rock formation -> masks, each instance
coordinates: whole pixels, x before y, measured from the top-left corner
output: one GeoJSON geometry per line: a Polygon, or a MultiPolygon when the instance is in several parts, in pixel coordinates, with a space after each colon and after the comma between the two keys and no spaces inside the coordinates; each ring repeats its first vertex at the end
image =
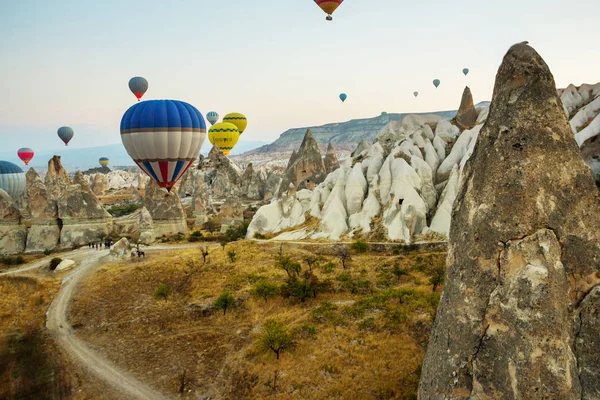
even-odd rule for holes
{"type": "Polygon", "coordinates": [[[180,198],[175,191],[169,193],[164,189],[160,188],[154,181],[149,181],[146,187],[144,203],[153,221],[154,232],[156,237],[180,233],[187,234],[188,231],[185,212],[184,212],[180,198]]]}
{"type": "Polygon", "coordinates": [[[98,173],[96,174],[90,175],[89,180],[90,178],[90,186],[93,192],[97,196],[101,196],[105,195],[108,191],[108,180],[106,175],[102,173],[98,173]]]}
{"type": "Polygon", "coordinates": [[[58,208],[58,217],[62,224],[60,236],[60,248],[69,248],[77,246],[81,246],[90,242],[101,240],[110,234],[112,230],[112,216],[103,208],[98,199],[91,190],[82,173],[79,171],[75,174],[74,183],[62,188],[62,193],[57,202],[58,208]]]}
{"type": "Polygon", "coordinates": [[[264,171],[255,171],[251,162],[246,168],[243,175],[242,180],[243,188],[242,192],[247,199],[256,200],[262,200],[264,196],[265,186],[265,177],[260,173],[264,171]]]}
{"type": "Polygon", "coordinates": [[[475,126],[478,118],[478,113],[474,106],[473,97],[471,91],[469,87],[465,87],[462,97],[461,103],[455,119],[456,124],[463,129],[470,129],[475,126]]]}
{"type": "Polygon", "coordinates": [[[599,197],[588,167],[583,162],[556,91],[553,77],[543,59],[527,44],[517,44],[509,50],[498,72],[489,117],[480,134],[472,156],[464,167],[464,175],[452,217],[446,284],[434,324],[423,368],[419,391],[419,399],[591,399],[600,397],[600,342],[598,338],[600,299],[600,230],[599,197]]]}
{"type": "Polygon", "coordinates": [[[22,253],[25,249],[27,230],[25,226],[21,222],[21,214],[15,202],[4,190],[0,189],[0,254],[15,254],[22,253]]]}
{"type": "Polygon", "coordinates": [[[213,197],[217,199],[224,199],[231,195],[241,196],[243,184],[242,177],[242,171],[227,157],[221,156],[219,161],[217,162],[214,170],[209,172],[207,176],[212,192],[213,197]]]}
{"type": "Polygon", "coordinates": [[[309,209],[311,192],[307,190],[302,190],[298,192],[292,189],[284,194],[281,198],[274,201],[270,204],[260,208],[251,222],[248,228],[247,237],[253,239],[256,233],[264,234],[277,232],[305,222],[305,213],[309,209]]]}
{"type": "Polygon", "coordinates": [[[154,233],[154,226],[152,218],[146,207],[142,207],[142,208],[129,215],[113,219],[113,227],[112,236],[127,238],[133,242],[147,245],[152,243],[155,241],[156,237],[154,233]]]}
{"type": "MultiPolygon", "coordinates": [[[[326,174],[328,174],[334,171],[340,167],[340,165],[332,143],[330,142],[328,145],[327,151],[324,159],[324,163],[326,172],[326,174]]],[[[360,142],[363,143],[364,141],[360,142]]]]}
{"type": "Polygon", "coordinates": [[[131,250],[131,246],[127,238],[122,238],[114,244],[112,248],[110,250],[110,254],[119,257],[123,257],[129,255],[131,250]]]}
{"type": "Polygon", "coordinates": [[[297,190],[304,188],[308,189],[312,189],[326,178],[326,169],[320,152],[317,143],[314,139],[310,130],[307,130],[303,141],[291,164],[288,168],[283,178],[280,186],[279,193],[281,194],[289,188],[290,184],[297,190]]]}
{"type": "Polygon", "coordinates": [[[221,232],[226,232],[229,227],[241,224],[243,222],[244,212],[244,208],[238,197],[234,196],[229,196],[226,200],[221,206],[220,212],[221,222],[221,232]]]}
{"type": "Polygon", "coordinates": [[[67,172],[63,167],[61,161],[61,157],[55,155],[48,163],[48,169],[45,176],[45,185],[50,196],[55,199],[58,199],[61,195],[64,188],[71,184],[71,181],[67,172]]]}
{"type": "Polygon", "coordinates": [[[44,183],[34,168],[30,168],[26,175],[27,182],[25,194],[27,209],[31,222],[27,237],[26,252],[42,252],[45,250],[53,250],[57,248],[59,244],[61,227],[58,218],[58,210],[56,200],[52,199],[44,183]]]}
{"type": "Polygon", "coordinates": [[[371,145],[363,139],[360,142],[357,146],[355,150],[351,153],[351,157],[353,157],[353,158],[358,156],[365,151],[369,150],[369,149],[371,145]]]}

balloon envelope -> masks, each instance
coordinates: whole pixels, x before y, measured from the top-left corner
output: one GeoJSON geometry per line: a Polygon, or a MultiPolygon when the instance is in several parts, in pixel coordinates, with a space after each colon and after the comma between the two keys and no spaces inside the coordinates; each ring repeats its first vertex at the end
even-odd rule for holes
{"type": "Polygon", "coordinates": [[[73,137],[74,136],[74,132],[72,128],[67,126],[63,126],[58,129],[57,133],[60,139],[67,145],[73,137]]]}
{"type": "Polygon", "coordinates": [[[222,150],[223,154],[227,156],[239,140],[240,133],[236,125],[232,123],[226,122],[222,122],[214,125],[209,129],[208,137],[211,144],[218,146],[222,150]]]}
{"type": "Polygon", "coordinates": [[[130,79],[129,83],[129,87],[131,91],[136,97],[140,102],[141,97],[145,94],[148,88],[148,82],[145,78],[141,77],[134,77],[130,79]]]}
{"type": "Polygon", "coordinates": [[[387,115],[387,112],[383,111],[382,113],[381,111],[381,115],[387,115]]]}
{"type": "Polygon", "coordinates": [[[340,100],[343,102],[345,102],[346,98],[347,100],[347,95],[345,93],[341,93],[339,96],[340,100]]]}
{"type": "Polygon", "coordinates": [[[327,14],[329,15],[333,14],[336,9],[340,6],[343,1],[344,0],[314,0],[317,5],[327,14]]]}
{"type": "Polygon", "coordinates": [[[34,151],[30,148],[22,148],[17,151],[17,153],[18,157],[23,161],[26,166],[34,156],[34,151]]]}
{"type": "Polygon", "coordinates": [[[108,166],[110,162],[109,158],[105,157],[101,157],[99,160],[99,164],[103,167],[107,167],[108,166]]]}
{"type": "Polygon", "coordinates": [[[436,88],[440,85],[441,81],[439,79],[435,79],[433,82],[433,83],[436,88]]]}
{"type": "Polygon", "coordinates": [[[17,200],[25,190],[26,178],[25,174],[21,168],[14,164],[7,161],[0,161],[0,189],[3,189],[13,200],[17,200]]]}
{"type": "Polygon", "coordinates": [[[469,71],[469,70],[468,68],[464,68],[462,71],[465,76],[468,75],[469,71]]]}
{"type": "Polygon", "coordinates": [[[219,115],[218,113],[214,111],[211,111],[207,113],[207,119],[211,125],[214,125],[219,119],[219,115]]]}
{"type": "Polygon", "coordinates": [[[239,113],[230,113],[223,117],[223,122],[231,123],[237,127],[240,135],[246,130],[247,126],[247,119],[243,114],[239,113]]]}
{"type": "Polygon", "coordinates": [[[414,97],[418,97],[419,93],[419,92],[414,91],[416,92],[413,93],[414,97]]]}
{"type": "Polygon", "coordinates": [[[153,100],[138,103],[128,109],[122,118],[120,128],[122,142],[129,155],[144,172],[161,187],[170,190],[197,158],[206,136],[206,125],[202,114],[193,106],[185,102],[174,100],[153,100]]]}

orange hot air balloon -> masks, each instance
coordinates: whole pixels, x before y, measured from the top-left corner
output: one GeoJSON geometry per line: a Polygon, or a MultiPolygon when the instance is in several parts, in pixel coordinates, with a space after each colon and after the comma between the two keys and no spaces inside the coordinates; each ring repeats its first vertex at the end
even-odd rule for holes
{"type": "Polygon", "coordinates": [[[343,1],[344,0],[314,0],[317,5],[326,13],[329,15],[326,18],[326,20],[330,21],[333,19],[331,15],[340,6],[343,1]]]}

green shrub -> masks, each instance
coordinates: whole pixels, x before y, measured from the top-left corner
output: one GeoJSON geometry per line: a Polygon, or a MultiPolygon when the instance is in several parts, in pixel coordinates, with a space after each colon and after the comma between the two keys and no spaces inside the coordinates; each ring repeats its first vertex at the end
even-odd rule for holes
{"type": "Polygon", "coordinates": [[[233,250],[229,250],[227,254],[229,259],[231,263],[235,263],[236,259],[237,261],[237,256],[236,251],[232,249],[233,250]]]}
{"type": "Polygon", "coordinates": [[[317,330],[316,326],[313,325],[308,323],[303,323],[303,324],[293,329],[294,334],[308,339],[316,339],[317,330]]]}
{"type": "Polygon", "coordinates": [[[0,259],[0,261],[4,264],[8,266],[13,265],[20,265],[24,263],[24,258],[20,255],[16,256],[5,256],[0,259]]]}
{"type": "Polygon", "coordinates": [[[351,245],[351,249],[356,252],[359,253],[365,253],[369,251],[369,246],[366,242],[361,240],[357,240],[351,245]]]}
{"type": "Polygon", "coordinates": [[[276,263],[276,267],[282,269],[287,273],[289,278],[293,279],[298,277],[301,271],[301,264],[295,261],[289,256],[282,256],[278,258],[276,263]]]}
{"type": "Polygon", "coordinates": [[[45,249],[43,253],[45,256],[49,256],[52,252],[51,250],[47,249],[45,249]]]}
{"type": "Polygon", "coordinates": [[[159,299],[165,300],[166,301],[170,295],[172,291],[172,289],[169,285],[161,283],[155,290],[154,293],[154,298],[159,299]]]}
{"type": "Polygon", "coordinates": [[[227,310],[232,308],[235,307],[235,300],[228,290],[224,290],[215,301],[213,304],[213,308],[223,310],[223,315],[226,315],[227,310]]]}
{"type": "Polygon", "coordinates": [[[270,319],[264,325],[262,334],[260,338],[261,346],[265,351],[272,351],[276,354],[276,358],[279,359],[281,351],[286,351],[294,345],[292,334],[289,329],[284,323],[270,319]]]}
{"type": "Polygon", "coordinates": [[[370,331],[374,330],[376,326],[374,317],[368,317],[361,321],[357,324],[359,330],[366,331],[370,331]]]}
{"type": "Polygon", "coordinates": [[[328,273],[328,274],[334,272],[336,268],[336,264],[332,262],[329,262],[322,266],[322,268],[323,272],[328,273]]]}
{"type": "Polygon", "coordinates": [[[251,291],[251,294],[256,297],[263,299],[266,302],[271,298],[275,297],[278,292],[278,287],[274,284],[265,280],[259,280],[256,284],[251,291]]]}
{"type": "Polygon", "coordinates": [[[113,205],[107,210],[113,217],[119,217],[131,214],[139,209],[143,207],[143,203],[139,202],[126,201],[122,203],[113,205]]]}
{"type": "Polygon", "coordinates": [[[265,235],[258,232],[257,231],[254,235],[254,239],[261,240],[267,239],[265,235]]]}
{"type": "Polygon", "coordinates": [[[199,231],[194,231],[189,235],[188,240],[190,242],[198,242],[202,240],[203,238],[203,234],[199,231]]]}
{"type": "Polygon", "coordinates": [[[51,271],[54,271],[57,267],[63,260],[60,258],[52,258],[50,262],[49,267],[51,271]]]}

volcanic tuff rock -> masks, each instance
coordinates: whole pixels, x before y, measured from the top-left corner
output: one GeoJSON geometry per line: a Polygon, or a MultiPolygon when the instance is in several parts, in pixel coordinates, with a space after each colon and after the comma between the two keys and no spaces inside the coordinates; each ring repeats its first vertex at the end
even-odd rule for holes
{"type": "Polygon", "coordinates": [[[473,97],[470,89],[467,85],[464,90],[462,97],[461,103],[455,119],[456,124],[463,129],[469,129],[473,127],[477,122],[478,117],[478,113],[474,106],[473,97]]]}
{"type": "Polygon", "coordinates": [[[112,236],[127,238],[133,242],[148,245],[155,241],[154,226],[152,218],[146,207],[142,207],[142,208],[129,215],[113,219],[113,227],[112,236]]]}
{"type": "Polygon", "coordinates": [[[281,194],[289,189],[290,183],[296,190],[305,188],[312,189],[326,178],[326,168],[317,144],[312,135],[311,131],[307,130],[303,141],[291,164],[284,175],[279,191],[281,194]]]}
{"type": "Polygon", "coordinates": [[[90,186],[92,190],[96,196],[102,196],[106,194],[108,190],[108,180],[106,175],[101,173],[97,173],[99,174],[94,174],[89,177],[90,181],[90,186]]]}
{"type": "Polygon", "coordinates": [[[4,190],[0,189],[0,254],[13,254],[22,253],[25,249],[27,230],[25,226],[21,222],[21,214],[15,202],[4,190]]]}
{"type": "Polygon", "coordinates": [[[220,212],[221,220],[221,231],[222,233],[226,232],[229,227],[243,222],[244,214],[244,208],[238,197],[234,196],[229,196],[226,200],[221,206],[220,212]]]}
{"type": "Polygon", "coordinates": [[[79,170],[75,175],[74,182],[75,183],[62,188],[62,193],[57,202],[58,208],[58,217],[62,222],[62,227],[60,235],[60,247],[65,248],[69,248],[86,244],[92,241],[96,241],[101,240],[110,234],[112,230],[112,216],[103,208],[98,199],[91,190],[82,174],[79,170]]]}
{"type": "Polygon", "coordinates": [[[175,191],[167,192],[166,189],[161,188],[153,181],[149,181],[146,187],[146,192],[144,202],[145,206],[152,218],[154,229],[155,237],[180,233],[187,234],[188,230],[186,220],[186,216],[180,198],[175,191]]]}
{"type": "Polygon", "coordinates": [[[51,198],[44,183],[34,168],[30,168],[26,175],[26,188],[24,196],[26,200],[28,214],[31,220],[31,226],[28,231],[26,249],[27,252],[41,252],[45,250],[53,250],[57,248],[60,240],[60,227],[58,219],[57,201],[51,198]]]}
{"type": "MultiPolygon", "coordinates": [[[[334,171],[340,167],[340,165],[332,143],[330,142],[328,146],[326,154],[324,160],[325,169],[327,174],[328,174],[334,171]]],[[[363,140],[361,143],[364,142],[363,140]]]]}
{"type": "Polygon", "coordinates": [[[61,196],[63,189],[72,183],[67,172],[63,167],[61,161],[61,157],[55,155],[48,163],[48,169],[45,176],[45,185],[49,193],[52,198],[57,199],[61,196]]]}
{"type": "Polygon", "coordinates": [[[543,59],[527,44],[517,44],[508,51],[498,72],[489,117],[480,134],[471,159],[467,161],[452,218],[446,282],[424,362],[419,391],[419,399],[501,398],[506,399],[561,399],[600,398],[600,346],[596,330],[600,324],[598,286],[600,282],[600,200],[589,170],[582,160],[556,91],[553,77],[543,59]]]}

